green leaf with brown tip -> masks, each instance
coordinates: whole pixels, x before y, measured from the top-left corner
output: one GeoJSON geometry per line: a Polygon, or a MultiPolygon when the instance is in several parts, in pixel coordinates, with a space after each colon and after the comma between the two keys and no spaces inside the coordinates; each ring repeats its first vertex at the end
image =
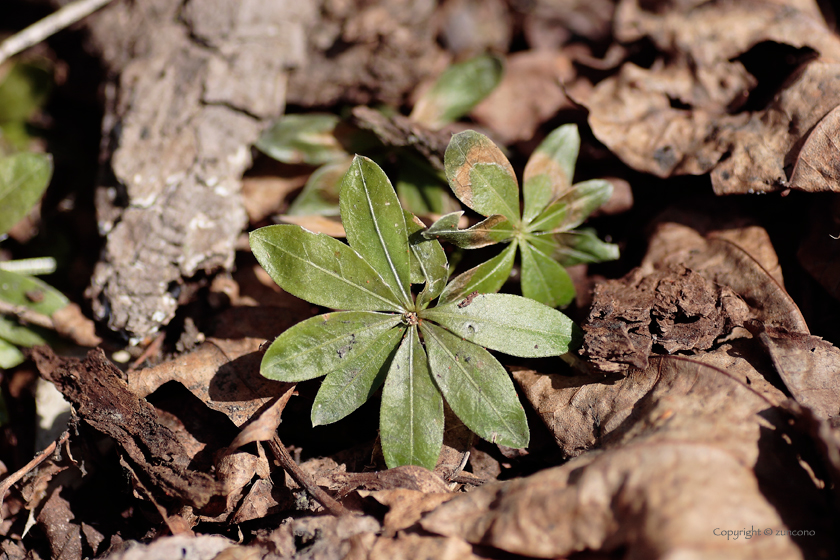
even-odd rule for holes
{"type": "Polygon", "coordinates": [[[453,136],[445,152],[445,172],[451,188],[457,198],[470,208],[485,216],[500,214],[506,217],[514,224],[520,223],[518,183],[510,163],[501,151],[489,138],[475,131],[467,130],[453,136]]]}
{"type": "Polygon", "coordinates": [[[482,55],[452,66],[442,73],[435,83],[417,102],[410,116],[412,120],[420,123],[433,130],[439,129],[445,125],[455,121],[467,113],[499,85],[505,67],[501,58],[491,55],[482,55]]]}
{"type": "Polygon", "coordinates": [[[391,288],[406,309],[414,306],[410,291],[409,247],[404,214],[392,185],[380,167],[370,159],[357,155],[340,185],[340,203],[341,217],[349,244],[382,278],[391,288]]]}
{"type": "Polygon", "coordinates": [[[29,212],[40,199],[49,184],[53,168],[51,155],[32,153],[20,153],[6,157],[0,157],[0,235],[4,234],[29,212]]]}
{"type": "Polygon", "coordinates": [[[555,202],[547,208],[528,225],[528,231],[562,232],[572,230],[579,225],[596,209],[606,202],[612,194],[613,190],[612,184],[605,180],[596,179],[582,182],[575,185],[555,202]]]}
{"type": "Polygon", "coordinates": [[[495,293],[502,287],[509,277],[513,266],[517,243],[515,240],[497,256],[455,277],[445,288],[439,298],[439,305],[463,299],[473,292],[484,293],[495,293]]]}
{"type": "Polygon", "coordinates": [[[425,237],[443,240],[465,249],[476,249],[511,239],[516,233],[515,228],[506,217],[498,214],[491,216],[467,229],[458,229],[457,224],[458,218],[462,212],[458,212],[443,217],[430,226],[424,233],[425,237]],[[457,215],[454,220],[450,217],[457,215]]]}
{"type": "Polygon", "coordinates": [[[377,390],[383,382],[388,371],[388,366],[405,331],[404,325],[381,333],[367,344],[363,349],[326,376],[321,385],[312,406],[311,419],[313,426],[330,424],[347,416],[364,404],[377,390]]]}
{"type": "Polygon", "coordinates": [[[527,298],[510,294],[481,294],[472,298],[425,310],[421,314],[422,319],[432,321],[466,340],[487,348],[520,357],[539,357],[556,356],[568,352],[573,323],[569,318],[552,308],[527,298]]]}
{"type": "Polygon", "coordinates": [[[490,442],[516,448],[526,447],[529,442],[529,431],[524,409],[519,401],[512,381],[507,372],[488,351],[449,332],[431,323],[425,321],[420,323],[426,346],[432,377],[452,410],[464,424],[480,437],[490,442]]]}
{"type": "Polygon", "coordinates": [[[371,342],[400,323],[401,315],[359,311],[329,313],[313,317],[295,325],[281,334],[267,349],[261,361],[260,371],[263,376],[279,381],[296,382],[319,377],[343,367],[357,356],[364,353],[371,342]]]}
{"type": "Polygon", "coordinates": [[[310,114],[295,114],[283,116],[264,132],[255,145],[263,153],[283,163],[319,165],[346,158],[348,154],[334,135],[334,131],[339,122],[339,118],[331,114],[308,113],[310,114]]]}
{"type": "Polygon", "coordinates": [[[419,340],[416,326],[411,326],[393,360],[383,389],[380,413],[380,436],[383,454],[388,468],[411,464],[434,470],[442,447],[444,424],[443,398],[431,378],[426,354],[419,340]]]}
{"type": "Polygon", "coordinates": [[[535,249],[528,242],[522,242],[521,247],[522,260],[521,283],[522,294],[527,297],[551,307],[565,306],[573,300],[575,295],[575,290],[573,282],[564,268],[552,258],[535,249]]]}
{"type": "Polygon", "coordinates": [[[523,193],[524,199],[523,222],[528,223],[543,211],[550,203],[558,198],[571,187],[580,145],[580,139],[576,125],[568,124],[556,129],[548,135],[534,152],[526,165],[523,180],[523,193]]]}
{"type": "Polygon", "coordinates": [[[404,311],[401,301],[371,266],[351,248],[334,238],[321,234],[316,234],[294,225],[275,225],[254,230],[249,237],[252,250],[259,263],[279,286],[293,295],[314,304],[335,309],[373,311],[404,311]]]}

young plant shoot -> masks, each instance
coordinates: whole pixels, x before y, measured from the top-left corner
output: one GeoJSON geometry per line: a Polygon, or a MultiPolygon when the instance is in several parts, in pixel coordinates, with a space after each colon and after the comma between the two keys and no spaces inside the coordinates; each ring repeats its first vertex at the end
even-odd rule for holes
{"type": "Polygon", "coordinates": [[[591,229],[573,230],[612,195],[612,185],[604,180],[591,180],[571,185],[580,142],[576,125],[564,125],[552,132],[533,153],[524,170],[524,207],[520,216],[519,190],[517,180],[508,160],[497,146],[486,136],[471,130],[454,135],[445,153],[445,172],[452,191],[463,204],[488,218],[467,229],[458,229],[457,225],[463,211],[444,215],[422,234],[429,239],[442,239],[468,250],[499,243],[509,243],[500,254],[455,278],[440,297],[440,302],[449,303],[473,291],[497,292],[509,277],[517,248],[521,251],[521,288],[524,296],[553,307],[566,306],[575,296],[574,286],[564,266],[618,259],[618,247],[601,241],[591,229]]]}
{"type": "Polygon", "coordinates": [[[447,290],[448,263],[439,241],[424,239],[420,233],[424,226],[417,218],[403,210],[388,178],[373,161],[357,155],[339,187],[340,211],[349,245],[325,235],[312,233],[296,225],[272,225],[252,232],[249,239],[254,255],[276,283],[286,291],[314,304],[339,310],[305,320],[280,335],[266,351],[261,364],[262,376],[291,383],[325,376],[310,413],[314,426],[335,422],[357,409],[383,385],[380,418],[381,445],[388,468],[411,464],[433,469],[437,461],[443,440],[444,399],[465,425],[485,440],[520,449],[529,444],[529,428],[509,374],[487,349],[523,357],[555,356],[567,353],[573,326],[571,320],[552,308],[516,295],[471,293],[430,308],[430,303],[447,290]],[[410,285],[424,285],[415,297],[410,285]]]}

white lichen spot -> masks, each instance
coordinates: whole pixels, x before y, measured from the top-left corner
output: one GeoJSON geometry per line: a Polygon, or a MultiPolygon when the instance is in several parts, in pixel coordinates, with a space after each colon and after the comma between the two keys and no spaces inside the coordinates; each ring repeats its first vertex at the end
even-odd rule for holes
{"type": "Polygon", "coordinates": [[[153,314],[151,318],[153,322],[160,323],[166,318],[166,314],[164,311],[158,310],[153,313],[153,314]]]}

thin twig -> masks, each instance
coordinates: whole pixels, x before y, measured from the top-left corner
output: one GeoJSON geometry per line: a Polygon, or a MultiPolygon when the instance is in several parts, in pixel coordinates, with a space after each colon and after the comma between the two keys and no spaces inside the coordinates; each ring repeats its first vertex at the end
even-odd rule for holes
{"type": "Polygon", "coordinates": [[[43,19],[24,29],[0,43],[0,64],[12,56],[42,41],[57,32],[77,22],[112,1],[110,0],[76,0],[43,19]]]}
{"type": "Polygon", "coordinates": [[[293,480],[304,489],[330,513],[337,516],[343,516],[352,513],[322,489],[297,465],[289,454],[285,446],[276,434],[269,442],[270,447],[276,459],[284,470],[289,473],[293,480]]]}
{"type": "MultiPolygon", "coordinates": [[[[54,453],[57,447],[67,441],[70,435],[69,431],[65,431],[58,440],[54,441],[22,468],[17,471],[6,478],[0,483],[0,506],[5,499],[6,494],[10,488],[54,453]]],[[[0,522],[2,522],[2,512],[0,507],[0,522]]]]}

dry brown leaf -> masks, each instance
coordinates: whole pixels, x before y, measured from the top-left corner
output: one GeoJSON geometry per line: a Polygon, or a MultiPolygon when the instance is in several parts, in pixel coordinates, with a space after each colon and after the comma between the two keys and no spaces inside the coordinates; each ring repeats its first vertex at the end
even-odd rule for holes
{"type": "Polygon", "coordinates": [[[285,393],[290,385],[269,380],[259,375],[259,362],[261,358],[258,349],[265,339],[259,338],[248,338],[237,340],[213,339],[203,344],[197,350],[155,367],[129,373],[129,387],[136,396],[145,397],[167,382],[178,381],[210,408],[223,413],[237,426],[242,426],[270,400],[285,393]]]}
{"type": "Polygon", "coordinates": [[[608,39],[616,3],[609,0],[536,0],[531,2],[519,2],[511,4],[514,8],[522,11],[525,18],[523,23],[525,36],[531,47],[535,49],[556,49],[567,42],[572,35],[587,38],[598,44],[608,39]]]}
{"type": "Polygon", "coordinates": [[[50,497],[45,503],[37,517],[37,521],[47,538],[51,552],[51,558],[55,560],[81,560],[82,554],[81,528],[78,524],[73,522],[74,515],[70,508],[70,503],[59,495],[63,488],[57,487],[52,492],[50,497]]]}
{"type": "Polygon", "coordinates": [[[561,52],[540,50],[520,52],[508,56],[506,60],[505,73],[499,86],[470,113],[473,118],[492,132],[494,137],[504,144],[531,139],[539,125],[555,115],[560,108],[572,106],[563,89],[562,84],[573,79],[576,74],[571,60],[561,52]]]}
{"type": "Polygon", "coordinates": [[[237,546],[234,542],[224,537],[216,535],[199,535],[195,536],[175,535],[176,536],[160,537],[147,544],[142,544],[136,541],[130,541],[108,556],[112,560],[171,560],[175,558],[189,558],[193,560],[212,560],[225,550],[237,546]]]}
{"type": "MultiPolygon", "coordinates": [[[[746,1],[722,4],[686,2],[662,10],[633,0],[623,0],[616,9],[615,36],[624,43],[649,38],[659,51],[659,57],[648,70],[626,62],[620,73],[599,83],[589,98],[580,100],[590,109],[590,124],[596,136],[631,167],[665,177],[677,174],[702,174],[711,171],[716,194],[778,190],[788,186],[785,168],[801,140],[815,124],[840,103],[837,85],[840,81],[840,41],[823,20],[815,3],[805,0],[795,3],[746,1]],[[739,58],[757,45],[773,43],[788,46],[804,61],[815,50],[821,57],[798,72],[767,107],[757,111],[736,113],[757,86],[774,87],[773,83],[759,84],[739,58]]],[[[828,186],[801,182],[796,188],[820,191],[828,186]]],[[[784,65],[779,65],[777,80],[785,77],[784,65]]]]}
{"type": "Polygon", "coordinates": [[[259,222],[278,212],[287,196],[296,189],[303,187],[307,178],[306,174],[289,177],[279,177],[275,176],[265,177],[245,177],[242,181],[242,193],[244,206],[251,224],[259,222]]]}
{"type": "Polygon", "coordinates": [[[473,554],[472,546],[463,539],[455,537],[440,537],[401,533],[394,539],[382,537],[377,540],[370,553],[369,560],[474,560],[482,558],[473,554]]]}
{"type": "Polygon", "coordinates": [[[346,233],[342,224],[340,221],[328,217],[317,215],[293,216],[287,215],[282,215],[278,217],[282,222],[292,224],[298,225],[311,232],[325,234],[333,237],[340,238],[346,237],[346,233]]]}
{"type": "Polygon", "coordinates": [[[396,488],[384,490],[372,491],[360,490],[359,495],[363,497],[372,497],[378,502],[391,508],[385,516],[383,523],[383,527],[385,531],[384,536],[393,537],[397,531],[408,528],[416,523],[425,513],[433,510],[441,504],[453,498],[457,494],[449,493],[426,493],[405,488],[396,488]]]}
{"type": "MultiPolygon", "coordinates": [[[[656,346],[670,353],[682,350],[706,350],[718,341],[729,336],[745,336],[746,332],[738,329],[749,319],[756,319],[768,326],[792,332],[809,333],[808,328],[797,306],[781,285],[781,269],[769,238],[763,229],[756,226],[735,227],[718,231],[709,222],[697,226],[710,231],[705,238],[692,227],[672,222],[663,222],[656,229],[641,267],[621,279],[603,282],[595,287],[593,306],[583,328],[585,334],[582,354],[589,357],[598,369],[609,372],[625,371],[631,366],[646,367],[647,358],[656,346]]],[[[681,215],[676,216],[691,223],[696,217],[681,215]]]]}
{"type": "Polygon", "coordinates": [[[437,474],[422,467],[411,465],[406,465],[378,472],[366,473],[338,473],[334,475],[335,481],[345,484],[345,493],[348,488],[357,488],[361,487],[368,490],[383,490],[401,488],[413,490],[425,493],[445,493],[449,491],[447,484],[437,474]]]}
{"type": "Polygon", "coordinates": [[[61,335],[71,340],[80,346],[97,347],[103,340],[95,334],[95,323],[90,319],[84,316],[80,308],[77,304],[72,302],[52,314],[51,318],[56,331],[61,335]]]}
{"type": "MultiPolygon", "coordinates": [[[[736,350],[729,348],[702,357],[713,368],[695,360],[668,357],[658,358],[646,371],[634,371],[630,377],[599,383],[596,390],[586,392],[583,380],[558,386],[556,391],[565,392],[566,422],[568,433],[579,422],[588,427],[594,440],[611,442],[605,450],[589,452],[560,467],[545,470],[524,479],[487,485],[447,502],[420,521],[422,527],[438,534],[465,538],[468,542],[488,544],[509,552],[543,558],[562,556],[583,550],[605,553],[620,551],[627,557],[652,558],[685,555],[695,558],[800,558],[834,554],[833,544],[824,517],[827,504],[808,472],[799,465],[796,448],[788,438],[788,415],[775,405],[785,397],[762,378],[736,350]],[[808,530],[825,537],[794,540],[776,532],[787,529],[808,530]],[[719,535],[720,530],[752,530],[760,531],[756,537],[734,539],[719,535]]],[[[544,396],[555,390],[548,386],[544,396]]]]}
{"type": "Polygon", "coordinates": [[[776,370],[790,393],[797,402],[812,409],[817,416],[830,421],[840,416],[840,350],[830,343],[818,337],[806,334],[792,333],[776,329],[766,329],[756,320],[747,325],[751,332],[762,344],[769,354],[776,370]]]}
{"type": "Polygon", "coordinates": [[[230,519],[230,523],[237,524],[256,519],[261,519],[272,513],[281,509],[281,506],[285,506],[288,510],[291,506],[287,500],[281,500],[277,493],[273,483],[269,480],[259,479],[252,485],[247,494],[243,499],[241,504],[230,519]]]}
{"type": "Polygon", "coordinates": [[[252,420],[231,443],[230,448],[235,449],[252,442],[265,441],[271,440],[276,434],[277,429],[281,421],[282,412],[294,392],[295,385],[292,385],[273,403],[257,418],[252,420]]]}
{"type": "Polygon", "coordinates": [[[507,3],[502,0],[450,0],[445,2],[435,11],[434,18],[437,27],[439,27],[442,40],[448,51],[454,53],[456,57],[463,59],[489,52],[507,52],[511,39],[513,25],[511,21],[507,3]]]}

